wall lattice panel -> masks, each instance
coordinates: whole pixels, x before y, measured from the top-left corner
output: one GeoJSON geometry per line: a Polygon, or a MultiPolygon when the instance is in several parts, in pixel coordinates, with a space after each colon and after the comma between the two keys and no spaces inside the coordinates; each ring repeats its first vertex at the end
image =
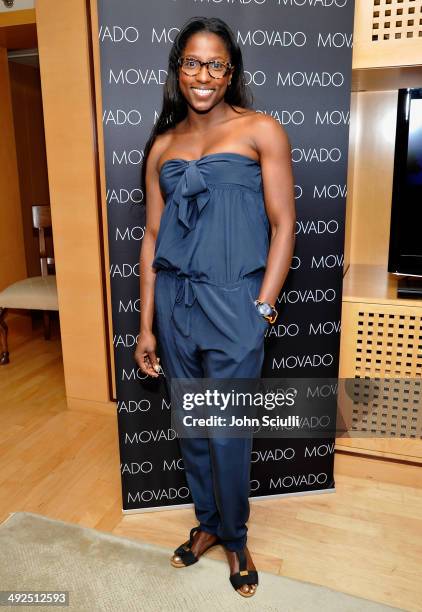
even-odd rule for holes
{"type": "Polygon", "coordinates": [[[372,29],[372,41],[394,41],[404,39],[418,38],[422,40],[422,0],[373,0],[372,29]]]}
{"type": "Polygon", "coordinates": [[[355,369],[355,375],[359,376],[408,377],[413,378],[422,376],[422,315],[407,314],[391,311],[382,312],[372,310],[366,305],[358,311],[355,330],[356,336],[355,369]]]}
{"type": "Polygon", "coordinates": [[[355,0],[355,15],[353,51],[353,68],[422,65],[422,0],[355,0]]]}
{"type": "Polygon", "coordinates": [[[349,379],[347,386],[347,397],[342,399],[349,432],[357,431],[356,435],[370,435],[385,442],[392,439],[420,440],[422,436],[422,309],[370,303],[350,303],[343,303],[340,377],[349,379]]]}

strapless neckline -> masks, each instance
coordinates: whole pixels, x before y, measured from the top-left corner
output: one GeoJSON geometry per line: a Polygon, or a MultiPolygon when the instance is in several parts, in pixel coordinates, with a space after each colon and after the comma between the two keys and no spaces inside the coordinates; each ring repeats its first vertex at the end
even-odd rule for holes
{"type": "Polygon", "coordinates": [[[229,151],[218,151],[192,160],[181,157],[169,158],[161,164],[159,182],[165,205],[162,215],[156,242],[153,266],[159,269],[176,269],[188,275],[217,280],[228,279],[237,279],[254,270],[264,268],[269,241],[269,222],[265,208],[260,160],[246,154],[229,151]]]}
{"type": "Polygon", "coordinates": [[[217,152],[204,155],[197,159],[189,160],[182,158],[171,158],[165,161],[162,165],[159,172],[160,176],[166,165],[172,162],[180,162],[186,164],[195,164],[205,160],[209,158],[220,157],[231,157],[243,159],[253,163],[259,166],[261,164],[256,160],[249,156],[243,154],[231,152],[217,152]]]}

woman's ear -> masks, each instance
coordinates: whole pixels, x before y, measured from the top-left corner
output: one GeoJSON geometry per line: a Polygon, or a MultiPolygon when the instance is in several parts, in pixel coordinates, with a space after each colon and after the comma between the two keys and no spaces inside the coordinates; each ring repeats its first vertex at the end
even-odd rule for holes
{"type": "Polygon", "coordinates": [[[230,79],[228,83],[228,86],[230,86],[232,81],[234,69],[234,67],[232,67],[230,71],[230,79]]]}

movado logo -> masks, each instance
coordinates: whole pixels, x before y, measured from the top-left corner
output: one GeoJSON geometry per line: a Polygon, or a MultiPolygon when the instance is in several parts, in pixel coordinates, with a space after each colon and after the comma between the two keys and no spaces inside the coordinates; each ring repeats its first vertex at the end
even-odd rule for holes
{"type": "Polygon", "coordinates": [[[277,0],[278,5],[286,6],[309,7],[322,8],[326,8],[335,7],[342,8],[346,6],[349,0],[277,0]]]}
{"type": "Polygon", "coordinates": [[[112,155],[112,162],[113,166],[118,165],[139,165],[143,162],[144,154],[142,150],[137,149],[133,149],[128,151],[124,150],[119,153],[115,150],[113,150],[112,155]]]}
{"type": "Polygon", "coordinates": [[[143,400],[135,401],[137,400],[119,401],[117,403],[118,413],[125,413],[130,414],[134,413],[138,411],[143,412],[147,412],[151,407],[150,401],[146,399],[141,399],[143,400]]]}
{"type": "Polygon", "coordinates": [[[295,452],[293,448],[280,449],[279,448],[272,450],[256,451],[252,451],[251,458],[251,463],[263,462],[276,461],[280,461],[284,459],[289,460],[293,459],[295,456],[295,452]]]}
{"type": "Polygon", "coordinates": [[[277,110],[263,111],[265,110],[258,110],[256,111],[262,114],[267,114],[275,119],[282,125],[287,125],[291,124],[299,126],[303,124],[305,120],[305,116],[303,112],[298,110],[293,111],[293,112],[286,110],[279,111],[277,110]]]}
{"type": "Polygon", "coordinates": [[[292,33],[287,31],[279,32],[281,31],[258,30],[252,31],[250,30],[243,34],[239,30],[237,36],[237,42],[243,45],[256,46],[262,46],[262,45],[287,47],[292,46],[301,47],[306,44],[306,36],[304,32],[296,32],[292,33]]]}
{"type": "Polygon", "coordinates": [[[114,26],[109,26],[101,25],[99,29],[99,40],[102,42],[108,41],[113,43],[124,42],[135,43],[139,38],[139,31],[136,27],[132,26],[128,26],[124,28],[116,25],[114,26]]]}
{"type": "Polygon", "coordinates": [[[134,126],[139,126],[142,122],[142,116],[139,110],[133,109],[126,111],[122,109],[110,110],[105,109],[103,113],[103,124],[107,126],[110,124],[120,126],[127,124],[134,126]]]}
{"type": "Polygon", "coordinates": [[[158,489],[138,491],[134,496],[129,491],[127,499],[128,503],[142,502],[161,501],[166,500],[185,499],[189,497],[190,493],[189,489],[186,487],[181,487],[178,489],[171,487],[167,489],[158,489]]]}
{"type": "Polygon", "coordinates": [[[153,464],[149,461],[145,461],[141,463],[134,462],[121,464],[121,474],[125,474],[128,473],[132,475],[136,475],[137,474],[142,473],[146,474],[151,472],[153,468],[153,464]]]}

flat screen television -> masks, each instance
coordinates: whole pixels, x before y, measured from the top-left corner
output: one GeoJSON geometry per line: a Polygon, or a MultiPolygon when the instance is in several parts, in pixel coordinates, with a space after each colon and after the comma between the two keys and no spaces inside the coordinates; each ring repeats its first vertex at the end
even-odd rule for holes
{"type": "Polygon", "coordinates": [[[402,277],[399,281],[398,293],[411,296],[413,292],[415,297],[422,297],[422,88],[408,88],[398,90],[398,98],[392,202],[388,267],[389,272],[402,277]]]}

